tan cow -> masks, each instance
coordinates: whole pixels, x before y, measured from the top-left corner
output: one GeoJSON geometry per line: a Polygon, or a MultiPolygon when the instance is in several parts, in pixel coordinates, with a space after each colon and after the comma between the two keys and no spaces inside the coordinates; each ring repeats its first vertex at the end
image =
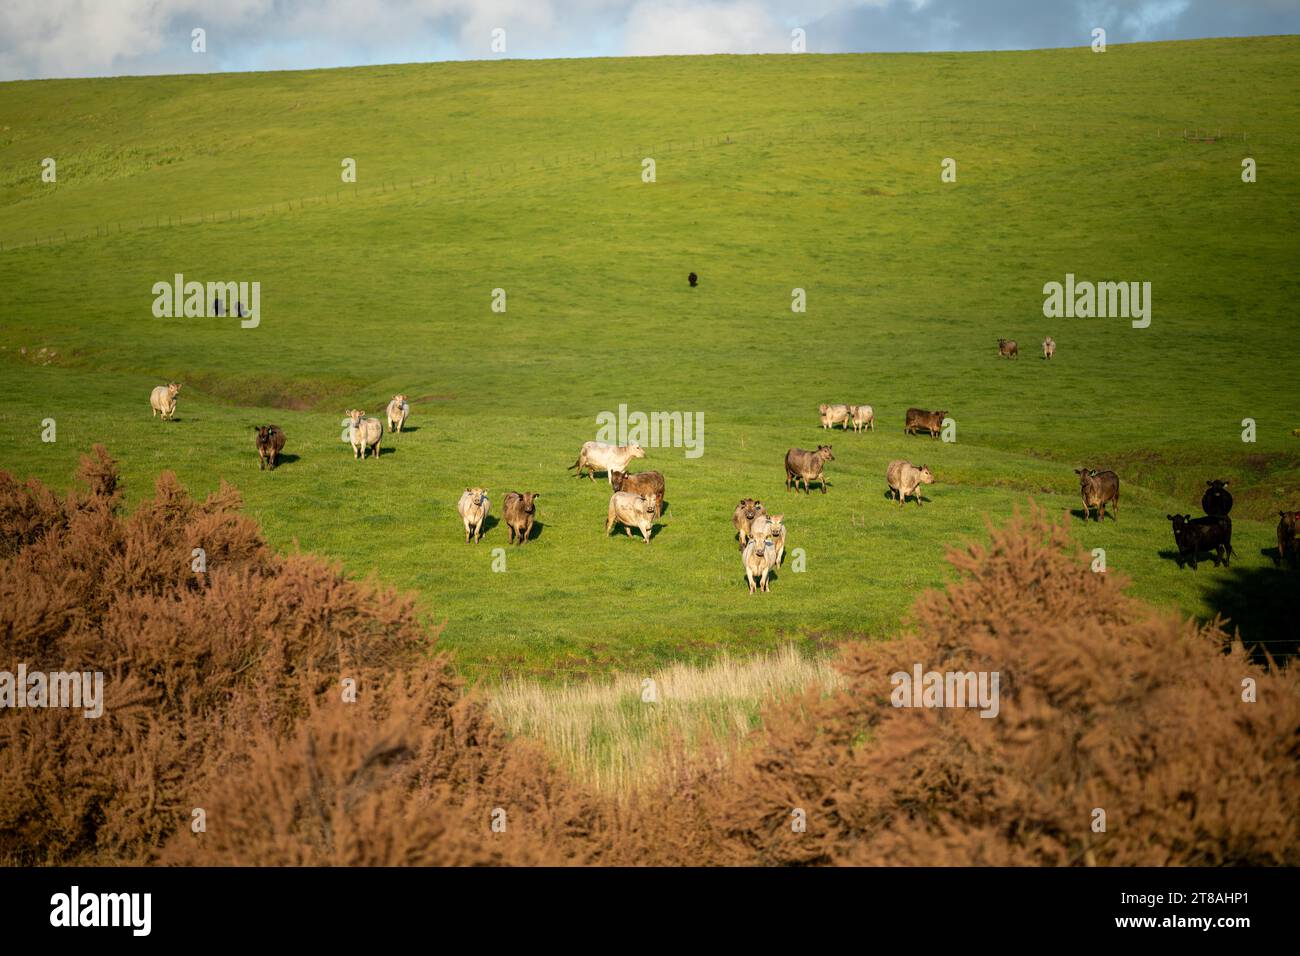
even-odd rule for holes
{"type": "Polygon", "coordinates": [[[740,546],[743,550],[750,536],[752,524],[757,517],[765,513],[764,507],[761,501],[751,498],[743,498],[739,503],[733,513],[733,525],[738,533],[740,546]]]}
{"type": "Polygon", "coordinates": [[[887,468],[887,480],[891,493],[898,496],[900,509],[909,495],[914,496],[919,508],[922,503],[919,489],[921,484],[933,484],[934,478],[927,465],[915,466],[905,460],[895,460],[890,462],[887,468]]]}
{"type": "Polygon", "coordinates": [[[165,386],[157,386],[152,390],[150,400],[152,412],[151,417],[161,416],[162,420],[170,420],[175,414],[177,396],[182,386],[178,383],[171,383],[165,386]]]}
{"type": "Polygon", "coordinates": [[[379,458],[381,441],[384,433],[383,426],[378,419],[365,417],[365,411],[352,409],[347,412],[348,418],[344,424],[348,426],[347,439],[353,448],[355,459],[365,460],[367,450],[371,451],[375,460],[379,458]]]}
{"type": "Polygon", "coordinates": [[[650,544],[656,509],[656,495],[647,496],[629,492],[615,492],[610,499],[605,532],[607,537],[616,524],[622,524],[628,536],[631,537],[633,527],[639,529],[646,544],[650,544]]]}
{"type": "Polygon", "coordinates": [[[573,465],[568,466],[568,471],[577,468],[577,477],[581,477],[586,469],[593,484],[595,471],[605,471],[612,485],[612,472],[619,471],[626,472],[628,463],[633,459],[645,457],[645,451],[636,442],[625,446],[617,446],[595,441],[587,441],[581,448],[577,459],[573,465]]]}
{"type": "Polygon", "coordinates": [[[792,479],[797,492],[800,481],[804,483],[805,493],[809,494],[809,480],[819,480],[823,495],[827,491],[823,470],[825,462],[835,460],[830,445],[819,445],[815,451],[793,448],[789,449],[785,458],[786,488],[790,490],[792,479]]]}
{"type": "Polygon", "coordinates": [[[505,497],[503,503],[505,519],[509,529],[511,543],[523,545],[531,535],[535,518],[535,500],[541,493],[524,493],[510,492],[505,497]]]}
{"type": "Polygon", "coordinates": [[[457,508],[463,522],[466,536],[466,544],[472,539],[476,543],[481,539],[484,529],[485,520],[490,510],[490,502],[485,489],[480,487],[471,488],[467,487],[458,502],[457,508]]]}
{"type": "Polygon", "coordinates": [[[389,403],[386,410],[386,416],[388,424],[389,432],[401,432],[409,413],[409,406],[405,394],[397,394],[389,403]]]}
{"type": "Polygon", "coordinates": [[[831,429],[838,423],[846,428],[851,424],[851,406],[844,404],[821,404],[819,408],[821,427],[825,429],[831,429]]]}
{"type": "Polygon", "coordinates": [[[868,405],[849,405],[854,431],[857,432],[866,429],[874,430],[874,411],[872,406],[868,405]]]}
{"type": "Polygon", "coordinates": [[[769,592],[769,576],[776,562],[776,547],[772,541],[755,536],[749,542],[742,552],[742,560],[750,594],[754,594],[756,589],[755,579],[758,578],[758,588],[765,592],[769,592]]]}
{"type": "Polygon", "coordinates": [[[1053,358],[1056,350],[1056,344],[1054,340],[1051,336],[1047,336],[1044,340],[1042,344],[1043,355],[1044,359],[1049,360],[1053,358]]]}
{"type": "Polygon", "coordinates": [[[783,515],[774,515],[760,514],[754,521],[751,527],[751,538],[767,540],[775,546],[776,551],[773,567],[779,567],[783,560],[786,538],[786,530],[783,524],[783,515]]]}

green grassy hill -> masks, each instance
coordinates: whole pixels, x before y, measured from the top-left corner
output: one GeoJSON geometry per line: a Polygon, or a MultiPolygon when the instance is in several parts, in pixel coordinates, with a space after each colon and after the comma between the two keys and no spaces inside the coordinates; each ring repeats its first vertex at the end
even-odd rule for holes
{"type": "Polygon", "coordinates": [[[1233,613],[1257,640],[1279,624],[1266,599],[1295,580],[1271,569],[1277,508],[1300,507],[1297,236],[1300,232],[1300,38],[1280,37],[995,54],[713,57],[452,63],[290,73],[0,83],[1,467],[66,486],[79,454],[101,441],[121,460],[133,501],[168,467],[199,494],[232,481],[276,545],[332,554],[352,570],[419,593],[471,675],[594,673],[800,642],[892,634],[919,591],[947,579],[944,551],[1033,496],[1052,509],[1080,508],[1074,467],[1115,467],[1123,483],[1119,521],[1077,527],[1143,598],[1193,614],[1233,613]],[[668,509],[652,546],[602,533],[609,491],[566,472],[602,411],[704,413],[704,455],[654,447],[640,465],[666,474],[668,509]],[[769,595],[748,596],[729,519],[737,499],[752,494],[774,504],[808,563],[802,575],[787,564],[769,595]],[[1227,477],[1236,496],[1234,569],[1179,570],[1165,513],[1198,511],[1205,479],[1227,477]],[[1042,286],[1069,273],[1088,280],[1151,281],[1154,307],[1149,329],[1118,319],[1044,319],[1042,286]],[[498,518],[506,490],[539,490],[541,533],[494,574],[492,548],[507,546],[503,522],[477,546],[465,546],[454,502],[467,484],[488,487],[498,518]],[[173,277],[261,282],[261,324],[253,330],[229,318],[154,319],[152,285],[173,277]],[[409,433],[385,439],[381,461],[357,463],[339,437],[342,411],[355,405],[377,415],[398,390],[414,399],[409,433]],[[833,442],[829,495],[795,496],[782,488],[785,448],[833,442]],[[922,509],[885,501],[884,467],[897,456],[928,464],[938,477],[922,509]],[[826,436],[816,418],[821,401],[873,403],[879,430],[826,436]],[[959,425],[956,444],[902,436],[907,406],[947,408],[959,425]],[[270,420],[285,428],[291,460],[273,474],[258,472],[251,425],[270,420]],[[185,383],[175,423],[150,418],[149,389],[170,379],[185,383]],[[996,358],[998,336],[1020,340],[1018,363],[996,358]],[[1060,345],[1053,363],[1038,358],[1045,333],[1060,345]],[[356,159],[358,183],[340,182],[342,159],[356,159]],[[41,182],[42,158],[57,160],[57,184],[41,182]],[[1242,158],[1257,160],[1258,182],[1241,182],[1242,158]],[[943,158],[957,160],[957,183],[940,182],[943,158]],[[807,313],[790,312],[794,287],[807,290],[807,313]],[[490,311],[494,288],[507,290],[507,313],[490,311]],[[655,159],[657,182],[641,182],[642,158],[655,159]],[[44,418],[56,419],[57,442],[40,441],[44,418]],[[1257,441],[1242,442],[1242,419],[1257,422],[1257,441]],[[1183,129],[1209,131],[1215,142],[1188,142],[1183,129]]]}

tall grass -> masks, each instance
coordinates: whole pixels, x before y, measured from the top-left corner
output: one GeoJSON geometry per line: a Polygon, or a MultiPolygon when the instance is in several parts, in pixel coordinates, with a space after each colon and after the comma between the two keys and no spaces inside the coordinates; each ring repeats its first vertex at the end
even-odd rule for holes
{"type": "Polygon", "coordinates": [[[675,663],[646,677],[622,673],[609,680],[557,686],[533,681],[509,680],[493,692],[492,711],[509,733],[540,739],[557,759],[581,780],[605,792],[621,793],[662,782],[683,768],[685,754],[707,753],[720,762],[732,756],[744,737],[758,725],[761,705],[814,687],[829,691],[839,687],[841,678],[824,657],[808,657],[789,644],[775,652],[743,661],[725,655],[703,667],[675,663]]]}

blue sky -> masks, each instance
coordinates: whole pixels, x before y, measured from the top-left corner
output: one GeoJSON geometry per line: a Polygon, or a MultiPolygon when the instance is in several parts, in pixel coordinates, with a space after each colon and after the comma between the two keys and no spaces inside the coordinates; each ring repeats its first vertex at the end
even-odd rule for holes
{"type": "Polygon", "coordinates": [[[218,0],[1,0],[0,5],[0,80],[56,77],[290,69],[453,59],[618,56],[724,53],[790,53],[794,28],[803,29],[809,53],[1017,49],[1088,45],[1093,27],[1105,28],[1109,44],[1208,37],[1300,33],[1300,0],[805,0],[800,4],[769,0],[218,0]],[[196,27],[205,30],[206,52],[193,52],[191,37],[196,27]],[[505,52],[493,50],[494,30],[503,31],[505,52]]]}

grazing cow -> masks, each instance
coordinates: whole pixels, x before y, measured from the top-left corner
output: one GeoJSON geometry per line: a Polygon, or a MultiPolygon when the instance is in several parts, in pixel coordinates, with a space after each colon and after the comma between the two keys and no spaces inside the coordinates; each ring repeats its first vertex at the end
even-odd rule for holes
{"type": "Polygon", "coordinates": [[[1085,508],[1085,520],[1092,516],[1093,507],[1099,508],[1096,518],[1098,522],[1105,514],[1105,507],[1107,503],[1113,504],[1112,517],[1117,520],[1119,493],[1119,479],[1115,472],[1111,471],[1100,472],[1084,468],[1074,471],[1080,478],[1080,490],[1085,508]]]}
{"type": "Polygon", "coordinates": [[[535,492],[527,493],[509,492],[505,497],[503,503],[505,519],[509,529],[510,543],[523,545],[530,537],[535,518],[535,499],[541,495],[535,492]]]}
{"type": "Polygon", "coordinates": [[[928,411],[914,407],[908,409],[906,415],[905,434],[915,434],[923,429],[936,439],[939,435],[944,421],[948,414],[948,410],[934,411],[928,411]]]}
{"type": "Polygon", "coordinates": [[[1203,494],[1202,503],[1204,512],[1208,515],[1215,516],[1223,516],[1228,515],[1232,508],[1233,500],[1231,495],[1226,488],[1229,480],[1208,480],[1207,485],[1207,491],[1203,494]]]}
{"type": "Polygon", "coordinates": [[[633,459],[645,457],[645,451],[635,441],[626,446],[617,446],[589,440],[581,447],[578,458],[567,470],[578,469],[576,476],[580,478],[586,469],[593,484],[595,471],[605,471],[612,487],[612,471],[626,471],[628,463],[633,459]]]}
{"type": "Polygon", "coordinates": [[[835,460],[830,445],[819,445],[815,451],[793,448],[789,449],[785,458],[786,488],[790,490],[792,478],[796,492],[800,481],[804,483],[805,493],[809,493],[809,481],[819,480],[823,495],[827,490],[823,470],[825,462],[835,460]]]}
{"type": "Polygon", "coordinates": [[[760,500],[752,498],[743,498],[739,503],[733,513],[733,525],[737,530],[741,548],[743,549],[749,538],[753,522],[760,515],[765,513],[764,507],[760,500]]]}
{"type": "Polygon", "coordinates": [[[874,411],[871,405],[850,405],[849,407],[852,418],[852,422],[855,433],[856,432],[866,429],[874,430],[874,411]]]}
{"type": "Polygon", "coordinates": [[[170,420],[175,414],[177,396],[181,388],[180,383],[171,383],[165,386],[157,386],[152,390],[150,400],[152,412],[151,417],[161,416],[163,420],[170,420]]]}
{"type": "Polygon", "coordinates": [[[900,509],[909,495],[914,496],[919,508],[922,503],[919,489],[921,484],[933,484],[934,477],[926,465],[916,466],[904,460],[892,460],[887,467],[887,481],[891,494],[897,495],[900,509]]]}
{"type": "Polygon", "coordinates": [[[697,287],[698,277],[694,272],[690,272],[688,276],[688,281],[691,288],[697,287]]]}
{"type": "Polygon", "coordinates": [[[264,470],[269,466],[270,470],[274,470],[277,463],[277,457],[283,449],[285,444],[285,436],[279,426],[273,425],[254,426],[256,433],[255,440],[259,458],[259,470],[264,470]]]}
{"type": "Polygon", "coordinates": [[[655,470],[630,475],[621,471],[613,471],[608,474],[614,491],[623,491],[655,497],[655,518],[661,517],[665,490],[664,476],[655,470]]]}
{"type": "Polygon", "coordinates": [[[379,419],[365,417],[365,411],[353,409],[347,412],[348,418],[344,423],[348,428],[347,438],[354,451],[354,459],[365,460],[367,450],[371,451],[375,460],[379,459],[381,442],[384,431],[379,419]]]}
{"type": "Polygon", "coordinates": [[[1199,553],[1205,551],[1211,552],[1216,565],[1229,566],[1229,557],[1236,553],[1231,546],[1232,523],[1230,517],[1207,515],[1193,519],[1190,515],[1166,515],[1172,523],[1172,529],[1179,554],[1178,562],[1181,569],[1189,559],[1195,571],[1197,567],[1199,553]]]}
{"type": "Polygon", "coordinates": [[[490,509],[490,502],[486,490],[480,487],[471,488],[467,487],[458,502],[457,508],[463,522],[466,536],[466,543],[471,542],[471,536],[476,544],[481,539],[484,529],[485,521],[490,509]]]}
{"type": "Polygon", "coordinates": [[[852,415],[849,404],[821,404],[819,408],[821,427],[825,429],[831,429],[837,424],[843,425],[847,429],[852,423],[852,415]]]}
{"type": "Polygon", "coordinates": [[[764,513],[756,518],[751,527],[751,539],[764,540],[774,544],[776,551],[772,567],[778,567],[782,564],[786,540],[786,530],[783,524],[783,515],[768,515],[764,513]]]}
{"type": "Polygon", "coordinates": [[[632,537],[632,531],[634,527],[640,530],[646,544],[650,544],[656,509],[656,495],[644,495],[627,492],[615,492],[610,498],[605,531],[607,537],[616,523],[623,525],[628,536],[632,537]]]}
{"type": "Polygon", "coordinates": [[[1043,355],[1044,359],[1049,360],[1053,358],[1056,350],[1056,343],[1052,337],[1048,336],[1044,340],[1042,344],[1043,355]]]}
{"type": "Polygon", "coordinates": [[[754,594],[756,589],[755,579],[758,579],[760,589],[765,592],[770,591],[769,576],[776,563],[776,546],[772,540],[754,536],[742,551],[742,560],[750,594],[754,594]]]}
{"type": "Polygon", "coordinates": [[[397,394],[389,403],[386,410],[386,416],[390,433],[395,431],[400,433],[409,414],[409,406],[405,394],[397,394]]]}
{"type": "Polygon", "coordinates": [[[999,357],[1018,358],[1018,345],[1016,341],[1002,338],[998,338],[998,351],[999,357]]]}
{"type": "Polygon", "coordinates": [[[1277,529],[1278,555],[1276,562],[1279,566],[1283,560],[1288,560],[1294,568],[1300,555],[1300,541],[1297,537],[1297,531],[1300,527],[1300,511],[1279,511],[1280,520],[1277,529]]]}

